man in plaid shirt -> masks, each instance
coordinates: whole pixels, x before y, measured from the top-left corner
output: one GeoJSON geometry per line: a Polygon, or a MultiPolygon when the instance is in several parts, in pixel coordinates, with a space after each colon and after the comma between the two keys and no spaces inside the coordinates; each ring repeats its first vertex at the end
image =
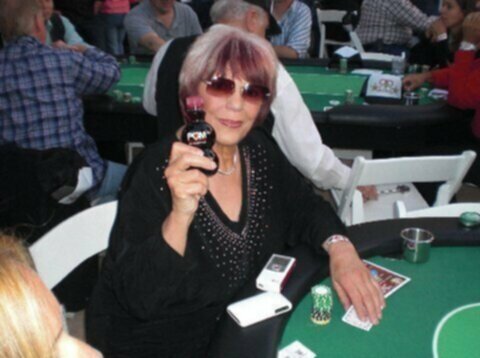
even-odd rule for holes
{"type": "Polygon", "coordinates": [[[55,49],[44,45],[46,34],[45,21],[42,9],[36,0],[0,0],[0,30],[7,43],[0,53],[0,144],[14,143],[23,148],[46,149],[59,147],[72,149],[78,152],[92,169],[94,190],[89,194],[91,199],[115,195],[126,168],[124,165],[106,161],[100,157],[94,140],[86,133],[83,123],[83,112],[82,95],[106,92],[120,78],[120,70],[114,58],[98,50],[80,45],[71,46],[65,49],[55,49]]]}
{"type": "Polygon", "coordinates": [[[425,32],[437,17],[429,17],[423,13],[408,0],[364,0],[361,7],[361,14],[359,24],[356,31],[366,51],[389,53],[395,55],[399,55],[408,49],[408,42],[412,39],[413,31],[425,32]]]}

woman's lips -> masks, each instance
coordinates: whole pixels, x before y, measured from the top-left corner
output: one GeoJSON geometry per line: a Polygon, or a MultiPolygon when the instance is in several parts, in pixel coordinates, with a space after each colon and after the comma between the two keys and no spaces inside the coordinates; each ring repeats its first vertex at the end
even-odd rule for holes
{"type": "Polygon", "coordinates": [[[242,122],[241,121],[231,120],[224,119],[220,119],[219,122],[223,125],[229,128],[239,128],[242,124],[242,122]]]}

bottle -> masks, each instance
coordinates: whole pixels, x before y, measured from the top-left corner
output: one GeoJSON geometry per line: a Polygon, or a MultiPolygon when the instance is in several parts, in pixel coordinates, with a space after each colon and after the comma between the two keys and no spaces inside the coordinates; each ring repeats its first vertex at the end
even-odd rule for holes
{"type": "Polygon", "coordinates": [[[217,164],[216,168],[212,170],[199,169],[208,176],[214,175],[218,171],[219,162],[218,157],[212,149],[215,139],[215,133],[213,127],[209,124],[205,122],[205,113],[203,109],[203,99],[199,96],[191,96],[186,98],[186,125],[182,132],[181,138],[182,142],[199,148],[203,150],[205,156],[213,160],[217,164]]]}

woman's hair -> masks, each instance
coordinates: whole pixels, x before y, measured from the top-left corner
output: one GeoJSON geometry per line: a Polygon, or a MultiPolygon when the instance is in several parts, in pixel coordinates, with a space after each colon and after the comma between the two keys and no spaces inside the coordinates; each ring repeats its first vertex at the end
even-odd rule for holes
{"type": "Polygon", "coordinates": [[[192,46],[183,64],[179,80],[179,95],[180,105],[185,115],[184,100],[189,96],[198,94],[198,88],[201,82],[210,79],[215,75],[223,75],[229,70],[237,77],[250,83],[265,86],[270,90],[271,95],[263,101],[262,106],[256,119],[257,123],[263,121],[268,113],[271,104],[275,96],[277,68],[278,62],[272,47],[267,41],[258,36],[227,25],[214,25],[203,35],[198,38],[192,46]]]}
{"type": "Polygon", "coordinates": [[[34,16],[43,10],[39,0],[0,0],[0,31],[5,40],[9,41],[17,37],[31,34],[33,28],[34,16]]]}
{"type": "Polygon", "coordinates": [[[14,238],[0,234],[0,357],[11,358],[9,357],[35,358],[52,357],[57,332],[52,332],[51,326],[47,323],[50,317],[47,303],[44,296],[38,294],[38,283],[34,282],[34,273],[32,269],[32,261],[27,251],[19,241],[14,238]]]}

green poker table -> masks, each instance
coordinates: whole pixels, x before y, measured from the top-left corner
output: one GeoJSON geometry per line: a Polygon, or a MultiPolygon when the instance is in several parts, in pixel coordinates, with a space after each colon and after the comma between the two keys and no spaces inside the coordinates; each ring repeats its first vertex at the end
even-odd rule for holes
{"type": "MultiPolygon", "coordinates": [[[[480,324],[480,228],[468,229],[460,226],[457,218],[419,218],[389,220],[355,225],[348,228],[348,235],[363,258],[410,278],[410,282],[387,298],[381,323],[367,332],[344,323],[342,319],[344,311],[335,292],[331,322],[326,326],[314,325],[310,318],[312,303],[310,288],[319,283],[331,286],[328,267],[328,259],[315,254],[308,248],[299,246],[284,253],[297,258],[297,264],[282,294],[292,302],[294,308],[290,312],[242,329],[227,314],[222,320],[212,345],[212,357],[276,357],[279,350],[298,340],[319,357],[440,357],[444,358],[478,357],[480,350],[478,335],[480,324]],[[414,264],[404,261],[401,256],[400,230],[408,227],[421,227],[434,233],[435,237],[428,262],[420,264],[414,264]]],[[[239,293],[234,301],[259,293],[252,282],[239,293]]]]}
{"type": "MultiPolygon", "coordinates": [[[[444,143],[446,134],[451,142],[457,138],[461,141],[469,131],[468,124],[470,117],[463,112],[452,108],[442,101],[433,100],[425,95],[421,95],[420,104],[416,106],[392,105],[366,105],[360,95],[367,76],[349,73],[341,75],[337,69],[327,66],[326,61],[298,60],[286,62],[285,66],[297,85],[312,115],[325,143],[331,146],[346,148],[389,150],[417,150],[434,143],[444,143]],[[345,105],[345,90],[352,90],[354,97],[354,105],[345,105]]],[[[140,102],[144,87],[144,81],[150,66],[148,62],[131,64],[125,63],[121,64],[122,76],[120,80],[106,95],[86,97],[84,101],[85,107],[85,124],[88,132],[97,140],[138,141],[148,143],[157,140],[156,119],[145,112],[140,102]],[[128,92],[136,103],[125,102],[122,95],[128,92]]]]}

